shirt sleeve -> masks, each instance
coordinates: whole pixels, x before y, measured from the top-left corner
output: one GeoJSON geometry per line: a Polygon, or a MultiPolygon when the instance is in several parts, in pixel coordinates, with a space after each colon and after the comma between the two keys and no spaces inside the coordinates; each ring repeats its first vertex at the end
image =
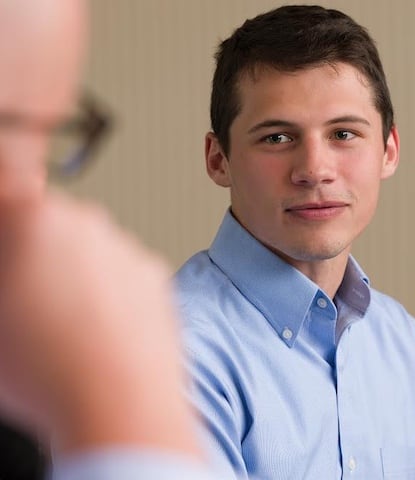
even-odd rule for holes
{"type": "Polygon", "coordinates": [[[196,414],[198,439],[208,458],[210,467],[217,472],[217,478],[247,480],[249,477],[242,451],[241,439],[246,428],[244,410],[242,403],[232,385],[232,360],[220,348],[219,343],[207,335],[201,335],[196,331],[187,331],[184,346],[185,355],[184,360],[189,379],[187,386],[186,395],[196,414]]]}
{"type": "Polygon", "coordinates": [[[152,479],[163,480],[215,480],[203,465],[193,460],[183,456],[156,451],[119,449],[111,449],[91,452],[86,452],[68,457],[56,459],[52,468],[48,475],[46,480],[148,480],[152,479]]]}

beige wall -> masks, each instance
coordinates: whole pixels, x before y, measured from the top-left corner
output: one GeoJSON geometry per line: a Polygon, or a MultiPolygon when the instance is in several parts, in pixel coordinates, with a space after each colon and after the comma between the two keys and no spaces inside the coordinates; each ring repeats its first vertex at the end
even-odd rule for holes
{"type": "MultiPolygon", "coordinates": [[[[228,193],[211,184],[204,172],[203,137],[209,126],[208,111],[209,89],[213,65],[212,54],[219,39],[225,37],[244,19],[283,3],[278,1],[258,0],[91,0],[93,26],[90,59],[85,82],[105,99],[117,116],[117,128],[100,159],[85,176],[69,186],[74,192],[96,198],[109,206],[122,223],[140,234],[146,242],[160,250],[177,266],[195,251],[209,245],[228,203],[228,193]]],[[[411,119],[415,109],[415,63],[413,59],[415,4],[410,0],[340,0],[320,2],[324,5],[342,9],[367,26],[377,41],[389,79],[402,139],[401,165],[395,177],[384,185],[380,207],[374,222],[355,247],[354,252],[369,273],[375,286],[395,296],[415,313],[415,302],[411,274],[415,269],[415,257],[411,248],[415,237],[412,214],[413,204],[411,186],[415,178],[411,119]]]]}

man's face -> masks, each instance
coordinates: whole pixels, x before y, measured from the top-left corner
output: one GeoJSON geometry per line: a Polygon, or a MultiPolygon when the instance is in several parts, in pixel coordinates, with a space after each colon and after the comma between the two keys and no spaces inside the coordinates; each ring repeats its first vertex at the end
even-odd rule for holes
{"type": "Polygon", "coordinates": [[[354,67],[344,64],[335,66],[322,66],[291,73],[285,73],[270,69],[258,71],[255,80],[249,75],[244,75],[239,84],[241,110],[231,125],[229,156],[224,155],[213,134],[208,134],[206,147],[208,172],[216,183],[231,188],[232,213],[246,229],[261,242],[294,265],[328,259],[348,254],[352,242],[371,220],[377,204],[380,180],[393,174],[398,161],[398,137],[395,127],[389,137],[386,148],[383,141],[381,116],[374,106],[372,91],[354,67]]]}
{"type": "Polygon", "coordinates": [[[0,0],[0,207],[16,200],[32,201],[39,197],[43,191],[45,180],[45,163],[52,127],[58,124],[68,112],[73,102],[76,89],[79,66],[85,33],[83,9],[83,0],[38,0],[34,2],[27,2],[23,0],[0,0]],[[14,121],[10,124],[6,124],[3,119],[12,117],[14,121]]]}

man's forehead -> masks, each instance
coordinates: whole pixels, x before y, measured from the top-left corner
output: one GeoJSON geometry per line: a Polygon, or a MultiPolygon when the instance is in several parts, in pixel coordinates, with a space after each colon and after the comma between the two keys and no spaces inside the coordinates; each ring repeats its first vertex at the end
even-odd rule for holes
{"type": "Polygon", "coordinates": [[[19,111],[23,106],[31,116],[43,112],[47,115],[55,115],[68,102],[77,81],[85,33],[83,2],[79,0],[38,0],[34,1],[20,0],[0,0],[0,111],[19,111]]]}
{"type": "MultiPolygon", "coordinates": [[[[287,88],[293,93],[290,85],[296,85],[301,78],[306,78],[306,85],[312,89],[312,73],[325,71],[325,84],[327,87],[327,92],[337,84],[343,82],[346,76],[357,85],[355,86],[363,92],[367,92],[366,100],[374,107],[375,101],[373,87],[367,76],[350,63],[340,62],[336,63],[323,63],[313,64],[300,68],[287,70],[268,65],[259,64],[252,67],[241,72],[236,83],[236,92],[240,109],[247,94],[251,96],[256,93],[263,95],[264,81],[268,83],[276,91],[284,92],[287,88]],[[268,79],[272,79],[271,83],[268,79]]],[[[321,86],[321,82],[317,81],[317,86],[321,86]]]]}
{"type": "Polygon", "coordinates": [[[84,0],[0,0],[0,60],[3,64],[7,62],[13,66],[13,59],[16,65],[28,65],[29,68],[49,62],[56,62],[61,53],[70,54],[70,44],[74,43],[76,48],[77,44],[84,42],[85,32],[84,0]]]}
{"type": "Polygon", "coordinates": [[[376,106],[373,90],[366,78],[353,65],[343,63],[335,65],[321,65],[295,71],[287,72],[271,68],[257,70],[255,76],[246,73],[238,85],[238,97],[239,110],[233,122],[231,128],[242,124],[251,131],[256,126],[274,122],[300,126],[325,125],[339,118],[363,118],[368,123],[381,127],[381,115],[376,106]]]}

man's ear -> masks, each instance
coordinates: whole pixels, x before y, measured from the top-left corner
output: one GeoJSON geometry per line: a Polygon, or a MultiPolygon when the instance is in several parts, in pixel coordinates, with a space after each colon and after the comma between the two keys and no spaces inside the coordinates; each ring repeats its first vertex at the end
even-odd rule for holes
{"type": "Polygon", "coordinates": [[[208,132],[205,138],[205,157],[207,173],[216,184],[223,187],[229,187],[231,183],[228,160],[216,136],[213,132],[208,132]]]}
{"type": "Polygon", "coordinates": [[[381,174],[381,178],[385,179],[393,175],[398,165],[399,161],[400,142],[399,135],[396,125],[393,125],[387,141],[384,156],[381,174]]]}

